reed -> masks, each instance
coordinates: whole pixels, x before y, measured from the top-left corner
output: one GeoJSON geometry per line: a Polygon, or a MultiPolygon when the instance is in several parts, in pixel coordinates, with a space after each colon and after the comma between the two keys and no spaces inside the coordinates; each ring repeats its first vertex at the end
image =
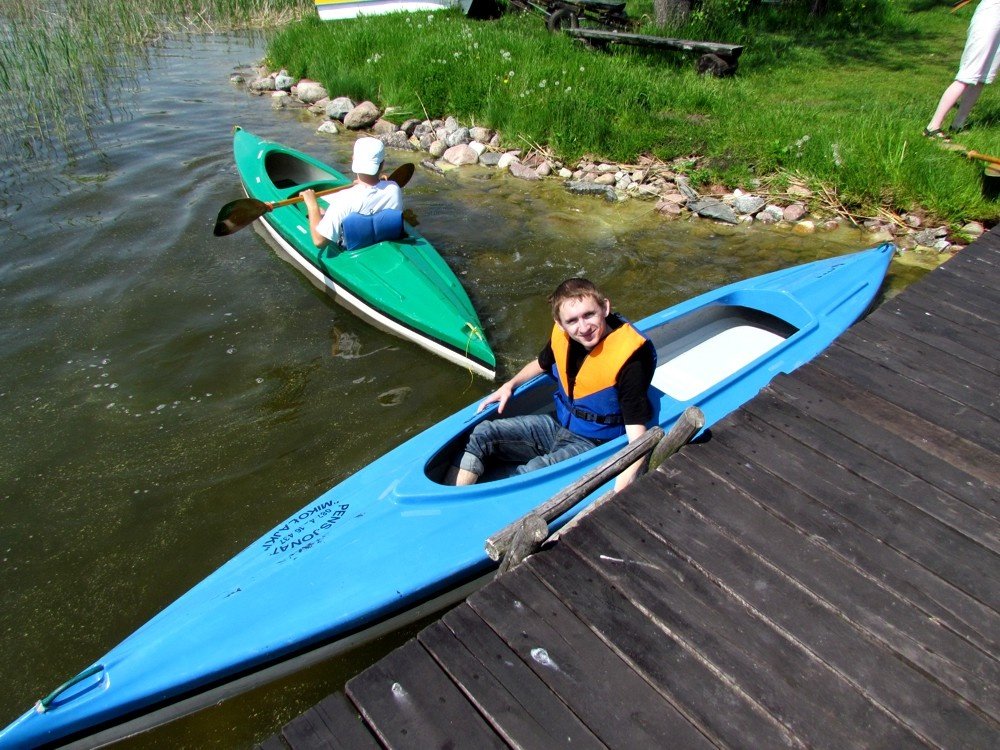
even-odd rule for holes
{"type": "Polygon", "coordinates": [[[108,93],[122,91],[130,85],[130,76],[145,67],[148,46],[167,34],[181,32],[214,32],[239,28],[274,27],[313,12],[312,0],[121,0],[5,0],[0,5],[0,123],[0,157],[14,166],[40,154],[69,148],[71,132],[78,128],[89,129],[95,122],[112,118],[108,93]]]}

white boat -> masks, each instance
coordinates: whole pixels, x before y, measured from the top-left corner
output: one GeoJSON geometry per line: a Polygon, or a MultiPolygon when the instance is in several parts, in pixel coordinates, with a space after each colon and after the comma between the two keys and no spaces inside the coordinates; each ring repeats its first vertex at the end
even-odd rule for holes
{"type": "Polygon", "coordinates": [[[325,21],[349,19],[362,15],[378,15],[396,12],[411,12],[434,11],[455,7],[459,7],[467,14],[474,0],[315,0],[316,8],[320,19],[325,21]]]}

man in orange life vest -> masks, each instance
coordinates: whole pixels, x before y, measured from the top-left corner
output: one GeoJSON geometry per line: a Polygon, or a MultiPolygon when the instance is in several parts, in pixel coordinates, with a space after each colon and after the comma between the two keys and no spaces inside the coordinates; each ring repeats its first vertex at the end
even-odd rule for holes
{"type": "MultiPolygon", "coordinates": [[[[483,421],[473,431],[458,465],[451,467],[445,480],[449,484],[466,485],[476,483],[486,470],[485,462],[491,459],[516,464],[513,473],[522,474],[562,461],[626,433],[630,442],[644,434],[653,415],[647,392],[655,369],[655,350],[651,342],[611,309],[610,300],[587,279],[573,278],[564,281],[549,298],[555,323],[548,343],[537,357],[480,404],[479,410],[495,402],[501,414],[516,387],[545,372],[556,380],[556,415],[529,415],[483,421]]],[[[615,492],[629,484],[638,472],[640,461],[621,473],[615,483],[615,492]]]]}

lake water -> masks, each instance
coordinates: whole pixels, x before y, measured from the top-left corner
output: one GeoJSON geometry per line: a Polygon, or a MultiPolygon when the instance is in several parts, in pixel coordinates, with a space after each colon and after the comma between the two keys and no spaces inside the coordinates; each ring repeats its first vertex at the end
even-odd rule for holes
{"type": "MultiPolygon", "coordinates": [[[[158,47],[82,120],[69,119],[59,143],[8,132],[0,200],[0,605],[0,724],[5,725],[47,692],[88,665],[204,576],[320,493],[412,434],[492,390],[489,383],[352,317],[311,285],[250,229],[218,239],[211,232],[219,207],[241,195],[230,148],[233,125],[303,149],[346,170],[353,137],[316,134],[317,120],[301,112],[279,111],[228,81],[233,68],[262,58],[263,42],[248,35],[175,38],[158,47]]],[[[555,180],[536,185],[475,167],[441,176],[420,168],[405,191],[422,229],[463,281],[497,353],[501,377],[508,377],[537,352],[550,324],[543,297],[564,277],[583,274],[603,283],[618,310],[635,319],[724,282],[864,247],[861,235],[847,231],[803,238],[784,231],[725,227],[707,222],[666,222],[640,201],[612,205],[597,199],[569,196],[555,180]]],[[[416,631],[411,629],[343,657],[125,742],[121,747],[250,747],[416,631]]],[[[921,272],[892,265],[890,285],[897,289],[921,272]]],[[[389,168],[417,155],[389,152],[389,168]]]]}

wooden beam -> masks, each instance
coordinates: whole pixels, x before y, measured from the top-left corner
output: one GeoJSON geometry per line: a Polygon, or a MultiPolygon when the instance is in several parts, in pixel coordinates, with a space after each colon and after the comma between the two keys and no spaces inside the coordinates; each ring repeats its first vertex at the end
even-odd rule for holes
{"type": "Polygon", "coordinates": [[[501,572],[509,570],[538,549],[548,534],[548,524],[578,504],[598,488],[611,480],[634,463],[651,454],[655,457],[654,468],[688,442],[705,424],[704,414],[696,407],[689,406],[665,436],[663,429],[657,426],[649,430],[636,440],[628,444],[604,462],[587,473],[575,482],[529,513],[487,539],[485,545],[488,556],[495,561],[505,560],[501,572]]]}

